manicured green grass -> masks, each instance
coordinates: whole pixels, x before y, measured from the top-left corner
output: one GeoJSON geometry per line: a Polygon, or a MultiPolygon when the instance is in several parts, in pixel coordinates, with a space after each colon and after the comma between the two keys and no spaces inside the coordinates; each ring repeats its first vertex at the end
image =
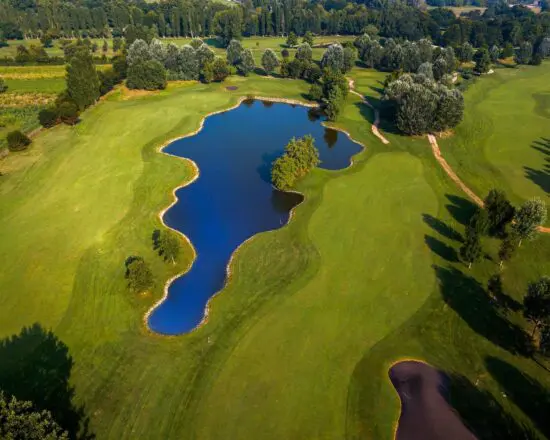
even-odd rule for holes
{"type": "Polygon", "coordinates": [[[24,93],[44,93],[57,94],[64,90],[66,86],[64,78],[48,78],[26,79],[6,79],[5,82],[8,87],[9,92],[24,93]]]}
{"type": "MultiPolygon", "coordinates": [[[[504,413],[530,427],[541,427],[537,412],[526,406],[535,394],[511,393],[510,368],[523,371],[549,389],[548,373],[531,360],[513,353],[506,325],[482,287],[499,266],[487,259],[469,271],[456,260],[457,237],[471,208],[432,157],[427,141],[387,134],[391,143],[383,146],[369,131],[373,113],[351,95],[337,125],[367,146],[347,171],[316,170],[297,187],[306,197],[287,227],[261,234],[242,247],[234,260],[232,279],[224,291],[213,300],[208,324],[188,335],[168,338],[150,334],[143,326],[143,314],[161,293],[163,282],[188,264],[191,253],[186,245],[178,268],[163,262],[151,248],[151,232],[160,226],[157,213],[171,201],[170,191],[191,175],[186,162],[157,153],[157,147],[167,140],[195,129],[204,114],[231,106],[241,96],[253,94],[301,99],[309,85],[295,80],[232,77],[224,84],[173,83],[167,91],[129,99],[120,91],[83,114],[82,122],[74,127],[60,126],[39,135],[28,152],[11,155],[0,164],[0,259],[0,336],[5,337],[36,321],[49,328],[68,346],[75,362],[70,381],[98,439],[144,438],[391,439],[400,408],[387,376],[387,368],[394,360],[409,356],[422,358],[441,368],[464,375],[473,388],[470,401],[478,403],[480,395],[505,407],[503,413],[462,415],[470,422],[489,420],[478,432],[479,438],[490,438],[504,413]],[[129,255],[142,255],[151,263],[157,282],[153,294],[137,297],[126,290],[123,263],[129,255]],[[228,85],[237,85],[237,91],[227,92],[228,85]]],[[[503,272],[506,294],[520,300],[528,282],[550,271],[550,240],[545,238],[525,245],[503,272]]],[[[359,91],[371,95],[384,75],[357,69],[353,72],[359,91]]],[[[483,245],[494,259],[497,243],[487,239],[483,245]]],[[[525,326],[520,312],[509,312],[510,321],[525,326]]]]}
{"type": "Polygon", "coordinates": [[[549,160],[550,150],[550,95],[547,84],[550,73],[550,62],[537,67],[525,66],[515,69],[497,69],[493,75],[484,76],[468,89],[465,95],[467,110],[463,121],[457,128],[454,136],[440,141],[442,153],[462,179],[476,192],[483,196],[492,188],[503,188],[515,203],[520,203],[527,199],[536,196],[547,199],[550,188],[549,160]]]}

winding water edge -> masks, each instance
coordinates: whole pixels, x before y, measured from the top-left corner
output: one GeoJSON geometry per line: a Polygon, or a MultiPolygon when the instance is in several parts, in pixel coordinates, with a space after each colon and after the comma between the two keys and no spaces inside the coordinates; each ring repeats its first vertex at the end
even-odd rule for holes
{"type": "Polygon", "coordinates": [[[166,282],[163,296],[145,313],[144,320],[149,329],[159,334],[176,335],[191,331],[206,323],[210,313],[210,300],[224,289],[231,276],[231,264],[238,250],[258,233],[282,227],[290,221],[294,208],[303,201],[303,196],[297,193],[281,193],[272,189],[269,180],[270,163],[282,153],[284,146],[291,137],[312,133],[320,152],[323,168],[336,170],[351,166],[351,157],[362,149],[361,145],[344,136],[338,137],[338,131],[323,127],[323,122],[308,114],[307,107],[314,106],[291,100],[262,97],[262,101],[241,98],[237,104],[227,109],[211,113],[203,118],[197,130],[162,145],[158,151],[190,162],[195,170],[194,176],[173,191],[174,201],[158,215],[162,223],[182,235],[190,244],[194,253],[191,264],[181,273],[166,282]],[[230,188],[238,190],[233,194],[230,188]],[[221,213],[224,220],[219,222],[221,213]]]}

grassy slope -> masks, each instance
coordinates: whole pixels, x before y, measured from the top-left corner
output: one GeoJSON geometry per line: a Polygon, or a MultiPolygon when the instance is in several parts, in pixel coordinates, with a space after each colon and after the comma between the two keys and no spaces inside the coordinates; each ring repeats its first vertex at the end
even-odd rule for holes
{"type": "Polygon", "coordinates": [[[467,111],[464,120],[456,129],[456,135],[440,143],[443,155],[463,179],[474,191],[483,196],[493,187],[499,187],[505,190],[516,204],[535,196],[546,199],[550,186],[550,176],[548,172],[548,147],[543,147],[539,144],[550,137],[550,94],[547,88],[547,78],[550,73],[550,63],[545,63],[541,66],[535,67],[528,66],[517,69],[499,69],[492,75],[477,81],[466,94],[467,111]],[[546,154],[539,149],[546,148],[546,154]]]}
{"type": "MultiPolygon", "coordinates": [[[[492,327],[476,327],[466,309],[455,310],[444,303],[436,281],[446,278],[431,265],[462,267],[448,261],[458,244],[432,230],[422,214],[428,214],[461,232],[458,212],[447,196],[458,193],[433,160],[426,141],[390,135],[391,146],[383,146],[372,136],[364,118],[372,119],[372,114],[352,96],[339,123],[369,147],[356,158],[356,166],[340,174],[317,170],[299,186],[308,196],[287,228],[259,235],[241,250],[234,263],[234,277],[224,293],[214,299],[210,323],[188,336],[166,338],[145,334],[141,321],[144,311],[161,292],[161,281],[178,269],[162,263],[150,249],[150,233],[159,224],[156,213],[170,202],[169,191],[190,175],[187,167],[180,161],[156,153],[154,148],[165,140],[196,128],[202,114],[234,104],[237,95],[255,94],[300,97],[308,86],[296,81],[266,80],[253,76],[249,79],[233,78],[226,85],[183,85],[158,95],[125,101],[115,96],[85,113],[83,122],[74,128],[58,127],[38,137],[29,152],[11,156],[0,165],[7,174],[0,184],[0,255],[5,264],[0,276],[0,335],[16,334],[22,326],[39,320],[67,343],[76,362],[71,379],[99,438],[341,438],[346,437],[389,438],[399,409],[391,386],[385,379],[388,363],[402,356],[417,355],[446,368],[458,369],[473,382],[479,373],[486,375],[485,356],[497,356],[546,381],[532,362],[512,356],[487,341],[492,327]],[[146,256],[160,281],[152,297],[133,298],[124,287],[123,260],[132,253],[146,256]],[[233,82],[240,87],[235,93],[223,90],[233,82]]],[[[527,282],[549,271],[550,247],[547,238],[527,247],[506,272],[506,289],[518,298],[527,282]]],[[[495,264],[487,261],[471,272],[483,282],[494,269],[495,264]]],[[[364,92],[379,77],[363,72],[357,86],[364,92]]],[[[498,385],[488,378],[486,386],[498,398],[498,385]]],[[[515,417],[523,417],[517,406],[507,405],[515,417]]],[[[467,306],[485,298],[479,293],[467,306]]]]}

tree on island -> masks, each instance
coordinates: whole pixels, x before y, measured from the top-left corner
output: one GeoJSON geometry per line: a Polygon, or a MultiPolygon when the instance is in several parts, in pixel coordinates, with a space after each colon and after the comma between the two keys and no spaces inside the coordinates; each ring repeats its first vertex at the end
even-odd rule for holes
{"type": "Polygon", "coordinates": [[[73,56],[72,56],[66,69],[67,75],[66,74],[67,92],[70,97],[78,107],[80,111],[96,102],[100,95],[100,83],[91,54],[88,50],[83,47],[76,50],[73,56]]]}
{"type": "Polygon", "coordinates": [[[468,268],[470,269],[473,263],[477,262],[481,259],[482,253],[482,249],[479,235],[472,229],[468,228],[466,234],[466,238],[464,243],[459,252],[462,260],[468,264],[468,268]]]}
{"type": "Polygon", "coordinates": [[[532,240],[537,236],[538,231],[538,227],[542,225],[546,220],[547,216],[547,210],[546,205],[540,198],[533,198],[533,199],[525,202],[517,211],[514,217],[514,221],[512,225],[512,229],[519,239],[519,245],[520,247],[523,239],[532,240]]]}
{"type": "Polygon", "coordinates": [[[264,52],[262,56],[261,63],[264,70],[268,75],[272,74],[275,70],[280,64],[280,62],[276,54],[272,49],[268,48],[264,52]]]}
{"type": "Polygon", "coordinates": [[[523,300],[524,310],[524,317],[534,325],[533,331],[531,335],[534,338],[535,332],[545,325],[550,325],[550,277],[544,276],[537,281],[530,283],[528,286],[527,293],[523,300]]]}
{"type": "Polygon", "coordinates": [[[141,293],[150,289],[153,285],[153,276],[149,266],[142,257],[129,257],[125,263],[126,271],[125,276],[128,281],[128,286],[130,290],[136,293],[141,293]]]}
{"type": "Polygon", "coordinates": [[[68,440],[69,436],[67,432],[62,429],[53,418],[50,412],[45,410],[41,411],[35,409],[33,403],[29,401],[19,401],[15,397],[7,398],[0,389],[0,438],[4,439],[39,440],[68,440]]]}
{"type": "Polygon", "coordinates": [[[302,138],[292,138],[290,142],[286,145],[284,154],[273,162],[271,173],[272,183],[278,190],[288,190],[292,188],[298,179],[302,178],[320,163],[318,151],[314,144],[314,140],[311,135],[307,135],[302,138]]]}

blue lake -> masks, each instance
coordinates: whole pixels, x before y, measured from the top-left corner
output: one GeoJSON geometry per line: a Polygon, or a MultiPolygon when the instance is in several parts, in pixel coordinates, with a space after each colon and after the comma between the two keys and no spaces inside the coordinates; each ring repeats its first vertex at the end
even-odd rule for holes
{"type": "Polygon", "coordinates": [[[168,297],[150,314],[148,324],[153,331],[171,335],[189,332],[203,320],[208,300],[223,287],[226,276],[226,268],[232,254],[241,243],[260,232],[280,228],[288,222],[290,212],[303,198],[298,194],[278,192],[270,184],[271,163],[282,154],[285,146],[291,138],[311,134],[320,153],[321,168],[333,170],[345,168],[351,164],[351,156],[361,151],[361,146],[351,141],[345,134],[323,127],[320,119],[305,107],[258,101],[246,101],[236,109],[207,118],[203,128],[197,135],[175,141],[165,148],[164,152],[193,160],[200,170],[199,179],[177,191],[178,202],[164,214],[164,223],[188,236],[198,254],[189,272],[176,279],[169,287],[168,297]]]}

